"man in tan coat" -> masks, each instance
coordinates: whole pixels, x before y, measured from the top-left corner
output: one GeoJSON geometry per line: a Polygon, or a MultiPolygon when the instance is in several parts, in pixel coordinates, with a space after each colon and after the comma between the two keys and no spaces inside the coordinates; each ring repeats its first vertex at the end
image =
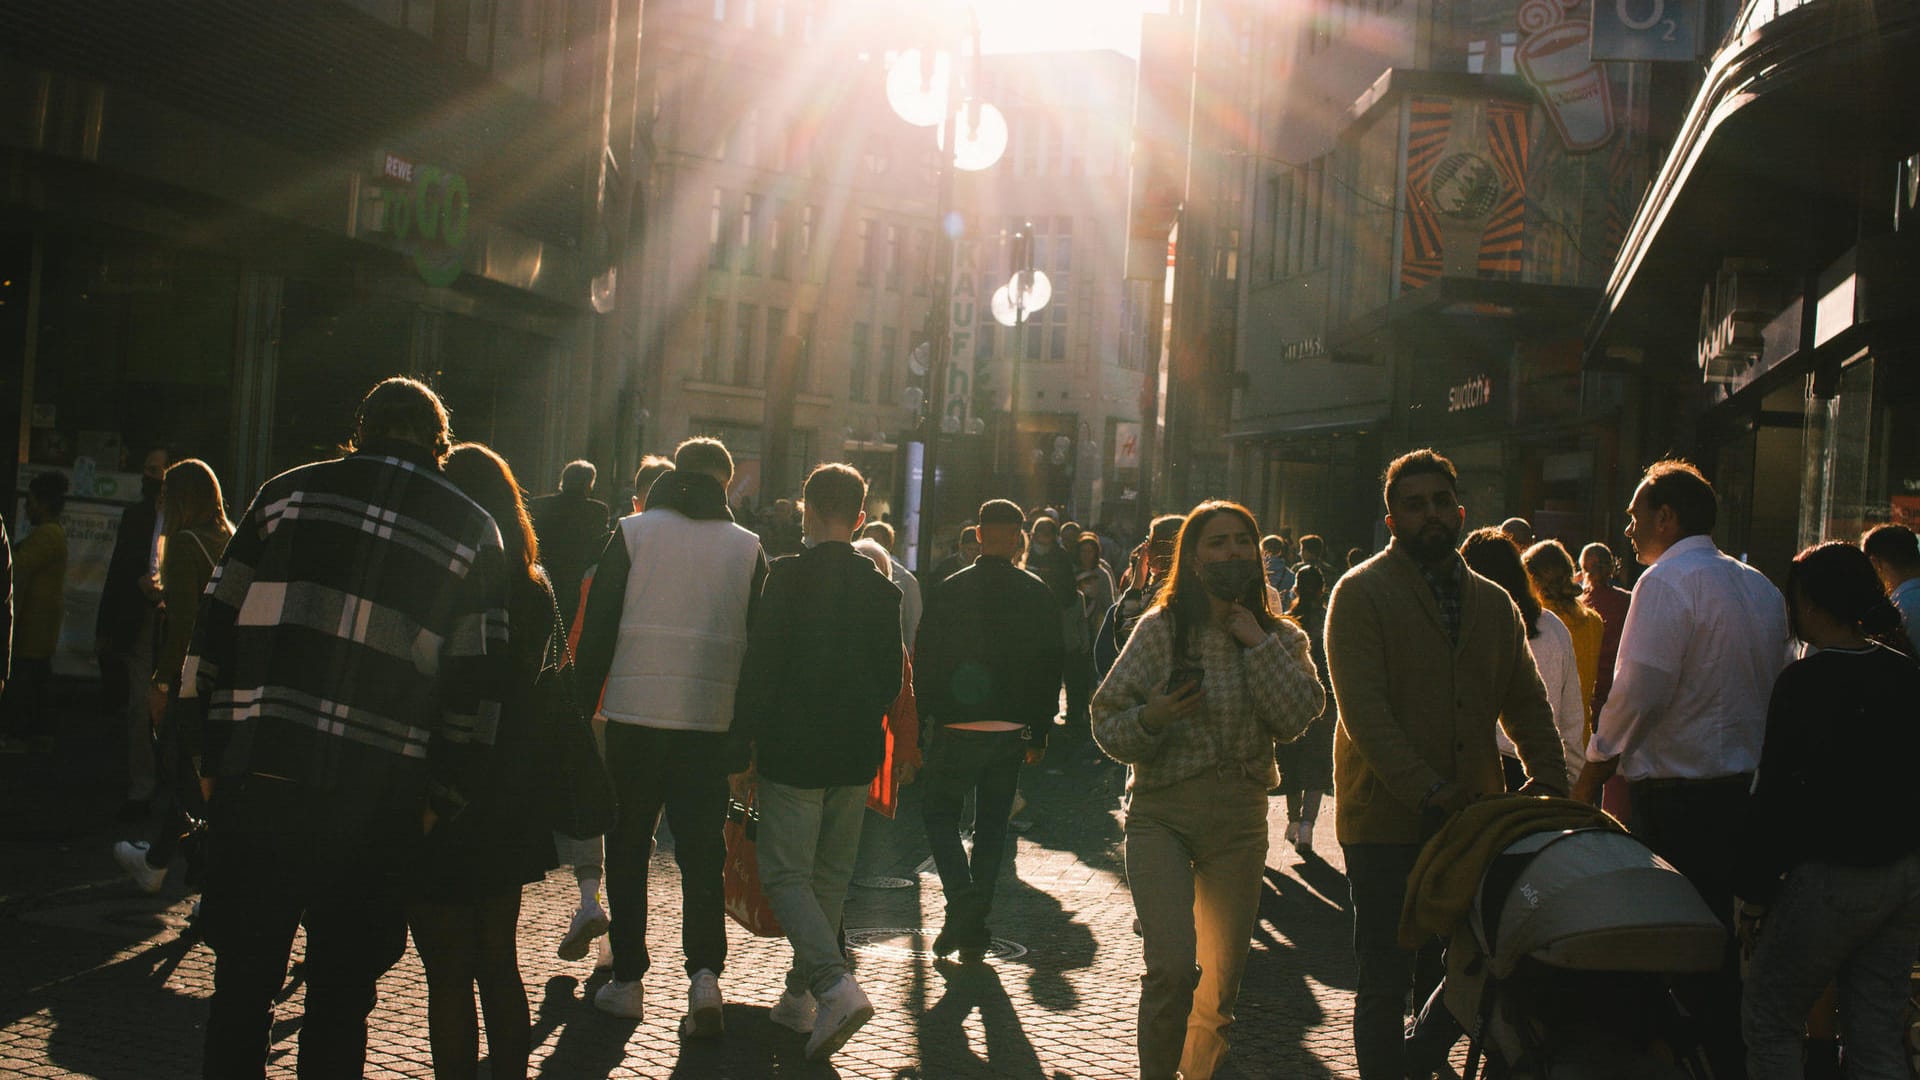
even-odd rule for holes
{"type": "Polygon", "coordinates": [[[1410,989],[1422,999],[1438,980],[1438,957],[1423,950],[1419,986],[1415,985],[1415,953],[1398,946],[1397,934],[1406,883],[1422,844],[1446,817],[1479,796],[1505,790],[1494,733],[1498,721],[1519,749],[1532,793],[1565,794],[1569,780],[1545,690],[1529,651],[1522,616],[1502,588],[1467,569],[1455,550],[1465,519],[1452,462],[1427,448],[1396,458],[1387,468],[1384,490],[1391,545],[1343,577],[1332,594],[1326,630],[1327,654],[1340,717],[1335,742],[1338,836],[1344,850],[1353,904],[1358,972],[1354,1027],[1357,1063],[1363,1080],[1403,1080],[1412,1065],[1402,1032],[1410,989]]]}

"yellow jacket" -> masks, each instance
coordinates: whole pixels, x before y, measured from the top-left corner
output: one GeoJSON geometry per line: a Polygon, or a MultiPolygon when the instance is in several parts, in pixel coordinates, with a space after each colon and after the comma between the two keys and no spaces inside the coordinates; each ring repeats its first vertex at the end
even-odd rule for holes
{"type": "Polygon", "coordinates": [[[12,557],[15,590],[14,651],[16,658],[46,659],[51,657],[58,641],[64,609],[64,590],[68,549],[63,527],[56,521],[48,521],[34,527],[16,546],[12,557]]]}

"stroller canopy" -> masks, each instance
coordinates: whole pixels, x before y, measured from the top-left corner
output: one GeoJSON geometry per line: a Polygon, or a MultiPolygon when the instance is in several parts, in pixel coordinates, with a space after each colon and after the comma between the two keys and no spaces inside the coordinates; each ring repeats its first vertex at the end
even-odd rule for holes
{"type": "Polygon", "coordinates": [[[1535,833],[1507,847],[1486,874],[1473,913],[1473,929],[1497,976],[1507,976],[1525,956],[1562,969],[1597,971],[1708,972],[1720,968],[1727,932],[1685,877],[1631,836],[1599,828],[1535,833]]]}

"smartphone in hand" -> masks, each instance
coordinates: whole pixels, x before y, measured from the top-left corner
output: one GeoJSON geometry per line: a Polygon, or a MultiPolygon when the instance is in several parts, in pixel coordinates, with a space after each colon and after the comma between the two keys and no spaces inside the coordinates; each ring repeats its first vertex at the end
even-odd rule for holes
{"type": "Polygon", "coordinates": [[[1181,665],[1173,668],[1165,688],[1165,693],[1173,694],[1190,684],[1197,688],[1202,687],[1204,680],[1204,669],[1197,665],[1181,665]]]}

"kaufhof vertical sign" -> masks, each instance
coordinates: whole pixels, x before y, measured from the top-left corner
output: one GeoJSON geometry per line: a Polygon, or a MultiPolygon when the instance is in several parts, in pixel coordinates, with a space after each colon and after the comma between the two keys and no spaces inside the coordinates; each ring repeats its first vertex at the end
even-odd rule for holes
{"type": "Polygon", "coordinates": [[[971,417],[980,301],[977,295],[977,244],[969,240],[956,240],[952,245],[952,259],[949,278],[949,311],[946,394],[941,428],[948,433],[965,431],[971,417]]]}

